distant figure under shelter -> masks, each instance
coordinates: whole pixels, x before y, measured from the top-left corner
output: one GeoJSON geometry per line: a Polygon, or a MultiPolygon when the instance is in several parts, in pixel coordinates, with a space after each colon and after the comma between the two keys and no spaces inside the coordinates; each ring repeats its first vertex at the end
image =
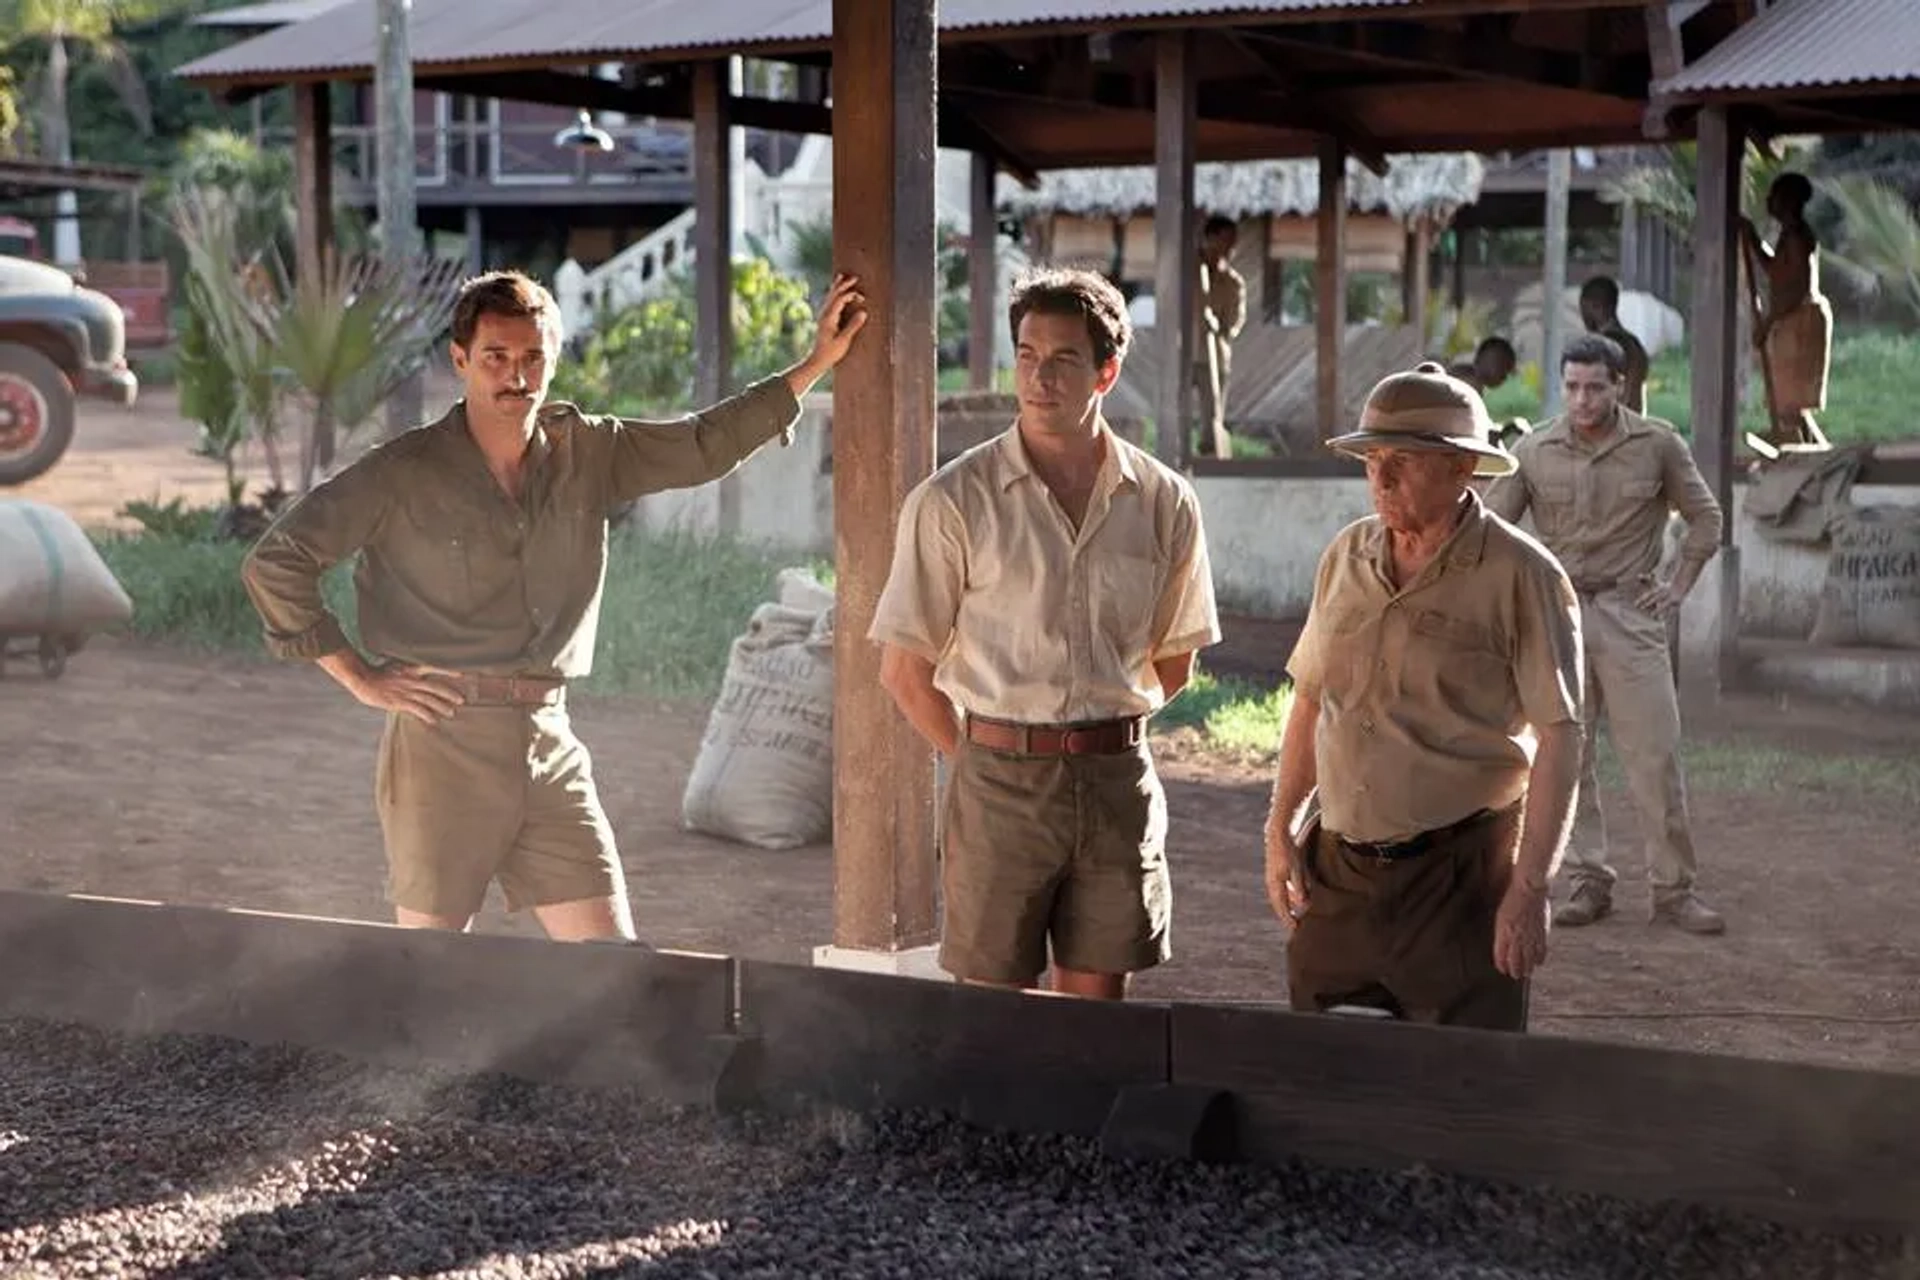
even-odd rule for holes
{"type": "Polygon", "coordinates": [[[1769,443],[1823,446],[1828,442],[1813,415],[1825,408],[1831,351],[1832,311],[1820,288],[1817,238],[1803,216],[1814,191],[1806,176],[1789,172],[1775,179],[1767,196],[1767,210],[1780,228],[1774,245],[1769,249],[1750,220],[1741,218],[1741,235],[1750,261],[1766,279],[1765,302],[1755,323],[1754,342],[1763,363],[1772,420],[1769,443]]]}

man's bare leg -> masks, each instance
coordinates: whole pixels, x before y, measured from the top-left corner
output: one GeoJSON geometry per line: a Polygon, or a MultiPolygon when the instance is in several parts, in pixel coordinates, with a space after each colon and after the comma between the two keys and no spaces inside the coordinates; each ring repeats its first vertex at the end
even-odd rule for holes
{"type": "Polygon", "coordinates": [[[552,940],[567,942],[606,940],[633,940],[636,936],[627,899],[622,893],[566,902],[541,905],[533,908],[536,918],[552,940]]]}
{"type": "Polygon", "coordinates": [[[396,924],[401,928],[436,930],[454,932],[465,932],[471,927],[473,916],[455,917],[415,911],[402,907],[395,907],[396,924]]]}
{"type": "Polygon", "coordinates": [[[1052,990],[1058,994],[1086,998],[1110,1000],[1124,1000],[1127,991],[1129,974],[1113,974],[1074,970],[1055,965],[1052,971],[1052,990]]]}

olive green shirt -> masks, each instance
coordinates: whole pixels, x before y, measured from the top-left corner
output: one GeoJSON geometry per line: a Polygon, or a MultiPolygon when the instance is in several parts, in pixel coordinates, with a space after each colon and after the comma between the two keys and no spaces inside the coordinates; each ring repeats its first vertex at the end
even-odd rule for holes
{"type": "Polygon", "coordinates": [[[375,658],[481,673],[583,676],[590,670],[608,551],[608,514],[618,505],[652,492],[696,486],[722,477],[773,437],[789,443],[801,410],[784,378],[775,376],[687,419],[659,422],[587,415],[568,402],[552,402],[540,408],[519,501],[499,487],[467,428],[464,400],[439,420],[379,445],[286,510],[247,556],[243,582],[265,625],[268,649],[279,658],[314,659],[349,648],[347,638],[321,598],[320,577],[328,568],[360,551],[355,581],[362,646],[375,658]]]}
{"type": "Polygon", "coordinates": [[[1669,513],[1678,512],[1687,526],[1678,557],[1702,566],[1718,551],[1723,516],[1686,443],[1669,424],[1620,407],[1613,432],[1597,441],[1588,441],[1564,415],[1551,420],[1514,446],[1518,471],[1494,482],[1485,495],[1488,508],[1513,523],[1530,511],[1539,538],[1559,560],[1578,589],[1593,591],[1646,581],[1662,562],[1669,513]]]}

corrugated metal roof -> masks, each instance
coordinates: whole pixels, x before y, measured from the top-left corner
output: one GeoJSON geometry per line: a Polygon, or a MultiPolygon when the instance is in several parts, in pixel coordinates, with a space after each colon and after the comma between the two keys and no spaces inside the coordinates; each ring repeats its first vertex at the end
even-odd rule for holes
{"type": "MultiPolygon", "coordinates": [[[[696,53],[766,53],[826,45],[831,40],[831,0],[716,0],[706,4],[674,0],[414,0],[409,40],[416,65],[473,64],[512,58],[639,60],[696,53]]],[[[1425,0],[1066,0],[943,0],[939,7],[940,29],[948,32],[1166,19],[1301,14],[1370,8],[1418,8],[1425,0]]],[[[259,36],[185,65],[176,74],[191,80],[309,76],[327,72],[369,73],[376,55],[374,0],[349,0],[306,20],[259,36]]]]}
{"type": "Polygon", "coordinates": [[[1735,32],[1696,63],[1654,86],[1655,95],[1676,99],[1764,93],[1769,91],[1862,85],[1913,84],[1920,81],[1920,4],[1913,0],[1777,0],[1771,8],[1735,32]]]}

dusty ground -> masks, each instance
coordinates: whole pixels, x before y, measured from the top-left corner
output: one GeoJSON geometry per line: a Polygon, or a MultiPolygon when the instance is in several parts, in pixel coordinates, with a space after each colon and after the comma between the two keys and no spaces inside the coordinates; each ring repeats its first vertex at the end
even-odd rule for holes
{"type": "MultiPolygon", "coordinates": [[[[22,667],[0,687],[0,738],[10,757],[0,783],[6,838],[0,885],[370,919],[384,918],[380,844],[369,793],[378,722],[310,668],[216,661],[99,639],[54,683],[22,667]]],[[[1862,805],[1847,788],[1785,787],[1761,778],[1696,782],[1694,812],[1706,888],[1733,926],[1724,939],[1694,939],[1644,924],[1645,885],[1629,858],[1617,917],[1589,930],[1556,932],[1553,955],[1535,990],[1536,1028],[1544,1032],[1906,1069],[1920,1062],[1920,898],[1914,791],[1862,805]]],[[[704,721],[702,708],[602,699],[576,709],[625,855],[642,932],[657,944],[801,961],[830,933],[831,866],[827,849],[759,852],[680,831],[679,800],[704,721]]],[[[1138,983],[1141,996],[1273,1000],[1283,997],[1281,938],[1263,903],[1258,854],[1267,780],[1262,770],[1177,749],[1166,752],[1176,884],[1176,961],[1138,983]]],[[[84,520],[103,521],[129,496],[219,498],[218,472],[183,453],[188,434],[155,398],[138,416],[89,409],[73,456],[23,495],[60,504],[84,520]]],[[[1913,755],[1914,722],[1887,713],[1738,698],[1688,709],[1694,740],[1889,763],[1913,755]]],[[[1286,627],[1237,625],[1220,665],[1252,676],[1282,660],[1286,627]]],[[[521,932],[531,928],[490,908],[483,928],[521,932]]]]}

